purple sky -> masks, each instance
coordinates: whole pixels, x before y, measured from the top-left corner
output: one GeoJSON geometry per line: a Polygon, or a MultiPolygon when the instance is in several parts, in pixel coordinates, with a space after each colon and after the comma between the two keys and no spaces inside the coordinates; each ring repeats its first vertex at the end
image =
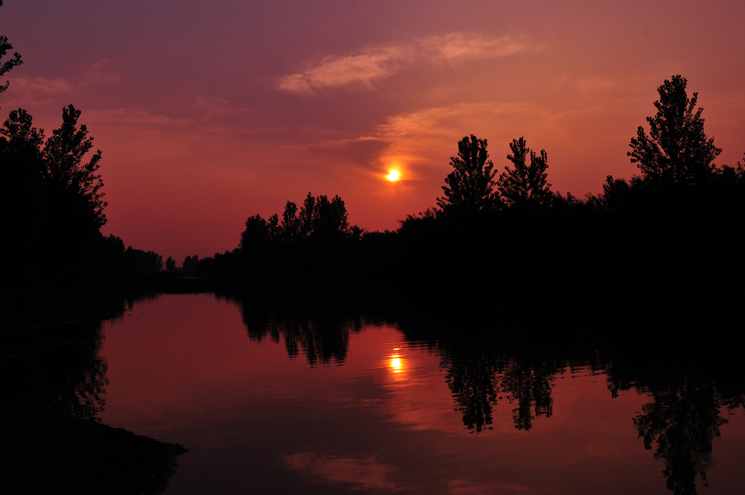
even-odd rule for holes
{"type": "Polygon", "coordinates": [[[6,75],[11,87],[0,98],[2,119],[14,108],[26,108],[48,135],[61,123],[62,108],[72,102],[103,153],[101,171],[109,204],[104,232],[119,235],[128,244],[181,260],[188,255],[204,256],[236,247],[247,216],[280,213],[288,199],[299,203],[308,192],[344,198],[351,222],[370,230],[395,229],[401,219],[435,205],[460,139],[469,133],[488,140],[491,157],[500,169],[507,165],[508,142],[523,135],[531,148],[547,150],[552,189],[581,196],[599,192],[606,176],[629,177],[637,171],[626,155],[637,126],[653,113],[657,87],[676,73],[687,77],[689,93],[698,92],[708,133],[723,151],[716,163],[734,165],[745,153],[745,3],[719,1],[534,2],[302,1],[247,2],[216,0],[102,2],[91,0],[5,0],[0,8],[0,30],[23,56],[24,64],[6,75]],[[384,179],[391,167],[399,168],[403,180],[392,184],[384,179]]]}

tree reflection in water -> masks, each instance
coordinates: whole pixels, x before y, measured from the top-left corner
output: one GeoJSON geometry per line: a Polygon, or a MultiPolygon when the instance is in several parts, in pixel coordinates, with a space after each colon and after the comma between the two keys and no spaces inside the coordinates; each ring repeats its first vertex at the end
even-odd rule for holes
{"type": "Polygon", "coordinates": [[[464,426],[477,432],[490,428],[498,399],[504,396],[512,404],[518,406],[513,409],[514,427],[520,430],[530,430],[534,419],[540,416],[550,417],[553,409],[552,380],[563,369],[550,364],[534,368],[521,362],[485,352],[467,357],[442,355],[442,367],[447,369],[446,379],[463,417],[464,426]]]}
{"type": "Polygon", "coordinates": [[[15,330],[11,335],[19,335],[14,340],[9,339],[0,356],[0,383],[5,406],[4,412],[15,412],[30,415],[39,414],[56,417],[96,420],[98,414],[105,407],[105,388],[108,383],[106,358],[100,355],[103,321],[121,317],[141,300],[152,300],[158,296],[138,295],[140,296],[99,298],[92,302],[84,300],[57,302],[58,308],[53,309],[45,308],[50,303],[40,300],[33,325],[15,330]]]}
{"type": "Polygon", "coordinates": [[[104,397],[106,381],[106,360],[97,356],[101,343],[101,321],[80,322],[72,329],[61,329],[69,335],[73,329],[75,341],[71,339],[63,344],[50,345],[32,352],[23,352],[4,361],[2,375],[4,402],[12,410],[26,414],[42,414],[50,416],[87,419],[94,419],[103,408],[105,403],[104,397]]]}
{"type": "Polygon", "coordinates": [[[101,354],[103,321],[121,316],[140,298],[128,299],[114,297],[89,300],[41,301],[31,320],[20,309],[8,319],[17,325],[4,335],[4,345],[0,346],[0,399],[4,405],[0,414],[6,427],[3,433],[4,447],[13,454],[4,465],[8,473],[3,486],[23,486],[26,493],[163,493],[177,465],[175,459],[186,450],[181,446],[159,442],[121,429],[110,428],[99,423],[98,415],[104,410],[107,380],[107,361],[101,354]]]}
{"type": "Polygon", "coordinates": [[[549,418],[553,412],[552,382],[573,366],[588,366],[592,372],[606,375],[609,390],[614,398],[622,390],[634,389],[653,398],[632,421],[647,451],[656,448],[654,457],[663,462],[667,488],[677,495],[696,494],[696,477],[707,487],[706,473],[712,463],[713,438],[720,436],[720,427],[728,422],[721,415],[722,410],[741,407],[745,401],[744,365],[735,350],[714,340],[703,341],[698,337],[701,328],[725,328],[733,325],[732,319],[745,320],[739,305],[732,305],[723,298],[706,304],[673,294],[658,298],[659,306],[651,307],[612,298],[579,307],[573,302],[559,297],[552,303],[537,304],[534,298],[526,299],[531,306],[508,304],[499,307],[500,318],[468,312],[453,315],[431,306],[415,316],[396,315],[407,338],[416,341],[426,340],[438,351],[448,384],[466,428],[478,432],[490,429],[497,404],[502,398],[512,403],[515,429],[528,431],[537,417],[549,418]],[[625,307],[624,313],[617,312],[616,307],[625,307]]]}
{"type": "Polygon", "coordinates": [[[359,333],[363,328],[363,319],[360,313],[347,313],[340,311],[338,307],[331,307],[319,305],[308,306],[296,305],[291,308],[279,308],[267,305],[246,295],[224,295],[223,297],[238,304],[250,339],[259,342],[267,338],[276,343],[283,339],[289,358],[296,358],[302,350],[310,366],[325,365],[333,362],[340,364],[345,361],[349,345],[350,333],[359,333]]]}
{"type": "MultiPolygon", "coordinates": [[[[260,342],[266,339],[283,344],[290,359],[303,354],[311,367],[333,363],[342,364],[346,360],[351,335],[364,329],[368,321],[395,321],[407,341],[423,344],[438,355],[445,380],[465,428],[479,434],[491,429],[498,403],[511,407],[515,429],[529,432],[537,420],[546,421],[554,414],[553,382],[564,373],[571,373],[575,365],[606,376],[611,397],[631,388],[652,399],[635,418],[630,418],[646,449],[655,451],[654,457],[663,463],[667,488],[677,494],[695,494],[697,477],[706,485],[706,475],[712,463],[713,441],[726,421],[721,415],[724,407],[733,408],[742,406],[745,389],[740,379],[744,374],[735,350],[708,341],[707,345],[675,337],[687,333],[686,325],[703,328],[701,321],[678,309],[666,307],[668,313],[685,315],[687,322],[660,320],[640,313],[649,308],[613,313],[610,307],[598,304],[591,312],[557,299],[553,305],[530,302],[534,308],[505,303],[496,316],[477,312],[408,305],[405,310],[376,307],[365,311],[339,310],[339,305],[313,303],[278,306],[248,295],[221,295],[239,306],[249,339],[260,342]],[[608,314],[615,314],[616,320],[609,321],[608,314]]],[[[610,298],[608,304],[623,304],[610,298]]],[[[707,321],[714,328],[720,323],[707,321]]]]}
{"type": "Polygon", "coordinates": [[[646,449],[650,450],[655,442],[657,447],[654,457],[665,462],[664,474],[667,478],[667,488],[677,494],[696,494],[695,477],[699,476],[704,486],[708,486],[706,479],[706,472],[712,464],[712,439],[720,436],[720,426],[728,422],[720,414],[722,400],[712,385],[693,381],[685,377],[681,383],[673,385],[667,389],[650,391],[656,401],[643,406],[643,413],[634,418],[634,423],[646,449]]]}
{"type": "Polygon", "coordinates": [[[688,352],[677,347],[673,352],[665,354],[656,353],[657,359],[618,359],[605,367],[608,378],[609,389],[615,397],[619,390],[634,388],[639,394],[648,394],[654,400],[642,406],[642,412],[635,417],[633,421],[645,449],[650,450],[655,449],[654,457],[664,463],[663,471],[668,489],[679,495],[697,494],[696,477],[700,478],[701,484],[708,487],[707,472],[712,465],[713,439],[720,436],[720,427],[729,421],[720,415],[725,408],[731,411],[742,406],[745,389],[740,379],[742,372],[739,360],[723,347],[715,356],[688,352]],[[654,362],[660,371],[656,372],[650,362],[654,362]]]}

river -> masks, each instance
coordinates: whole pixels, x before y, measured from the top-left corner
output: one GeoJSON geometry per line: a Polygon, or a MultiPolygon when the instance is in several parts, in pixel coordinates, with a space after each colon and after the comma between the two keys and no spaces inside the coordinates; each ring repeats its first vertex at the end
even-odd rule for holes
{"type": "MultiPolygon", "coordinates": [[[[249,298],[204,294],[162,295],[130,303],[120,317],[103,322],[100,350],[102,399],[97,415],[106,424],[187,447],[166,494],[237,493],[400,493],[433,494],[537,493],[572,494],[737,493],[745,483],[745,423],[741,377],[722,378],[700,370],[701,365],[654,353],[630,360],[628,349],[617,352],[576,344],[561,345],[510,339],[474,337],[467,321],[444,322],[418,315],[387,317],[333,309],[275,310],[249,298]]],[[[507,327],[494,322],[493,335],[507,327]]]]}

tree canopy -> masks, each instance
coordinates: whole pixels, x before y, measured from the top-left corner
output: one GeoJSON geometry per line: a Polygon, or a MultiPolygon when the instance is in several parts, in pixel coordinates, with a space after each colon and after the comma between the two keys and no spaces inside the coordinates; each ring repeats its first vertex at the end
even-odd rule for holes
{"type": "Polygon", "coordinates": [[[359,227],[349,225],[347,211],[343,200],[337,195],[330,201],[326,195],[313,196],[309,191],[299,211],[295,202],[287,201],[281,222],[279,216],[275,214],[266,219],[257,214],[248,218],[240,238],[239,249],[245,252],[251,252],[264,247],[282,245],[293,245],[301,241],[326,242],[332,242],[337,240],[359,238],[362,231],[359,227]]]}
{"type": "Polygon", "coordinates": [[[655,116],[646,118],[651,128],[648,136],[642,125],[638,127],[637,136],[631,139],[630,147],[633,149],[626,154],[631,157],[631,162],[637,164],[644,178],[659,182],[671,184],[688,184],[703,183],[713,170],[713,161],[723,150],[714,146],[713,138],[707,138],[704,129],[704,120],[701,116],[703,108],[696,109],[698,93],[693,93],[693,97],[689,99],[686,92],[687,80],[679,75],[674,75],[671,80],[667,80],[658,88],[659,100],[654,102],[657,112],[655,116]]]}
{"type": "Polygon", "coordinates": [[[491,210],[498,205],[498,196],[494,191],[496,173],[492,161],[488,159],[487,140],[478,138],[472,134],[461,139],[458,144],[458,156],[451,157],[450,161],[453,171],[449,173],[445,180],[447,186],[442,186],[445,195],[437,199],[437,203],[446,215],[468,215],[491,210]]]}
{"type": "Polygon", "coordinates": [[[518,139],[514,139],[510,145],[512,153],[506,156],[512,163],[514,168],[506,167],[504,172],[499,176],[498,185],[499,193],[504,204],[509,207],[514,206],[521,206],[530,204],[541,205],[547,204],[551,198],[550,185],[547,181],[547,155],[544,149],[538,155],[528,147],[523,136],[518,139]],[[530,164],[526,163],[529,156],[530,164]]]}
{"type": "Polygon", "coordinates": [[[32,116],[23,109],[13,110],[0,129],[0,173],[3,177],[0,204],[3,220],[0,225],[4,237],[3,250],[7,252],[25,252],[28,256],[39,255],[56,245],[55,253],[60,259],[79,248],[74,246],[82,240],[100,237],[100,228],[106,223],[101,178],[98,172],[102,152],[97,151],[86,162],[85,157],[91,149],[93,138],[89,136],[85,125],[77,126],[81,111],[70,105],[63,109],[63,124],[45,141],[44,131],[33,126],[32,116]]]}
{"type": "MultiPolygon", "coordinates": [[[[13,47],[8,41],[7,36],[0,36],[0,76],[2,76],[15,67],[22,64],[22,60],[19,53],[15,52],[11,58],[3,62],[2,59],[13,47]]],[[[4,83],[0,83],[0,93],[4,92],[9,86],[9,80],[4,83]]],[[[0,1],[0,6],[2,6],[2,1],[0,1]]]]}

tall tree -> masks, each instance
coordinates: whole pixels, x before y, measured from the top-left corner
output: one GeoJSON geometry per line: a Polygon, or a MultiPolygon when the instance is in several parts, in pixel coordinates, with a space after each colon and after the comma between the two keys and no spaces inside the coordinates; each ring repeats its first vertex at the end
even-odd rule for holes
{"type": "Polygon", "coordinates": [[[326,195],[321,195],[316,198],[313,216],[313,228],[312,237],[318,239],[329,240],[345,238],[349,236],[350,232],[350,228],[347,211],[343,200],[337,194],[330,202],[326,195]]]}
{"type": "Polygon", "coordinates": [[[637,164],[645,179],[671,184],[691,184],[702,183],[713,171],[713,161],[723,150],[714,146],[713,138],[707,138],[704,129],[704,120],[701,116],[703,108],[696,109],[698,93],[693,93],[693,97],[689,99],[686,92],[687,80],[679,75],[674,75],[671,80],[667,80],[657,89],[661,99],[653,103],[658,113],[653,117],[646,117],[651,129],[648,136],[642,125],[638,127],[637,136],[631,139],[630,147],[633,149],[626,154],[631,157],[631,162],[637,164]]]}
{"type": "Polygon", "coordinates": [[[544,149],[538,155],[527,147],[525,138],[513,139],[510,147],[513,153],[506,156],[512,163],[514,168],[505,167],[505,171],[500,176],[498,182],[499,193],[503,202],[508,206],[539,205],[546,205],[552,197],[550,190],[551,184],[547,182],[547,155],[544,149]],[[526,163],[529,157],[530,163],[526,163]]]}
{"type": "MultiPolygon", "coordinates": [[[[7,36],[0,36],[0,76],[2,76],[15,67],[22,64],[22,60],[20,54],[16,52],[14,54],[9,60],[2,62],[2,58],[14,47],[8,42],[7,36]]],[[[0,83],[0,93],[4,92],[9,87],[9,81],[6,81],[4,84],[0,83]]],[[[2,1],[0,1],[0,6],[2,6],[2,1]]]]}
{"type": "Polygon", "coordinates": [[[53,135],[46,142],[43,153],[46,164],[45,177],[52,187],[52,193],[65,208],[58,213],[76,221],[67,227],[82,232],[97,232],[107,222],[103,211],[107,203],[103,201],[104,193],[100,190],[103,186],[103,181],[97,172],[100,166],[101,151],[97,150],[86,164],[83,157],[92,149],[93,138],[89,136],[86,125],[77,126],[81,112],[70,105],[63,109],[63,122],[60,128],[53,131],[53,135]]]}
{"type": "Polygon", "coordinates": [[[45,165],[41,151],[44,140],[44,132],[33,126],[32,117],[23,109],[11,111],[0,131],[0,207],[0,253],[7,258],[25,257],[29,259],[34,259],[40,257],[40,249],[45,243],[47,220],[51,207],[49,193],[49,188],[44,179],[45,165]]]}
{"type": "Polygon", "coordinates": [[[270,244],[270,240],[269,229],[266,220],[262,218],[259,214],[257,214],[248,218],[245,223],[245,229],[241,234],[238,248],[247,253],[263,249],[270,244]]]}
{"type": "Polygon", "coordinates": [[[2,243],[9,251],[32,256],[53,257],[52,263],[67,263],[69,257],[75,255],[81,262],[85,257],[83,245],[90,246],[101,238],[100,229],[106,222],[102,189],[103,183],[98,171],[101,157],[100,149],[86,163],[85,159],[92,146],[93,138],[89,136],[85,125],[77,126],[80,112],[71,105],[63,109],[63,123],[45,142],[43,130],[33,127],[32,116],[22,109],[12,111],[0,130],[0,173],[4,179],[0,188],[2,217],[11,221],[1,221],[0,230],[12,240],[2,243]]]}
{"type": "Polygon", "coordinates": [[[496,184],[494,178],[497,172],[493,170],[493,162],[488,159],[487,144],[487,139],[478,139],[474,134],[461,139],[458,144],[458,156],[450,158],[450,164],[454,170],[444,179],[447,185],[442,187],[445,195],[437,199],[437,203],[446,215],[471,215],[494,209],[498,203],[498,196],[493,189],[496,184]]]}
{"type": "Polygon", "coordinates": [[[297,206],[293,201],[288,201],[286,204],[282,219],[281,228],[283,240],[284,242],[293,243],[300,239],[301,233],[301,221],[297,214],[298,210],[297,206]]]}

